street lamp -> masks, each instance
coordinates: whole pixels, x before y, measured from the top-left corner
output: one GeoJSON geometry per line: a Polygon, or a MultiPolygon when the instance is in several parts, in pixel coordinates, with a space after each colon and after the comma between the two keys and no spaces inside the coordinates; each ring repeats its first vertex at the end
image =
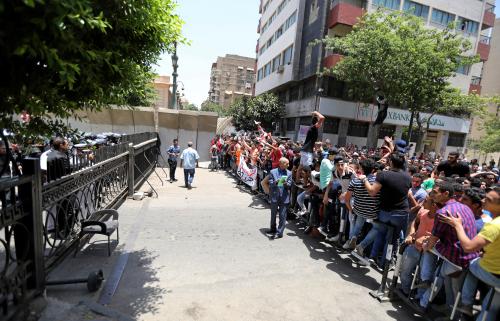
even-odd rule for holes
{"type": "Polygon", "coordinates": [[[173,98],[172,107],[173,109],[177,109],[177,99],[176,95],[177,89],[177,80],[178,72],[177,74],[178,63],[177,48],[177,44],[178,43],[174,42],[174,51],[171,58],[172,60],[173,71],[172,75],[173,79],[172,94],[172,100],[173,98]]]}

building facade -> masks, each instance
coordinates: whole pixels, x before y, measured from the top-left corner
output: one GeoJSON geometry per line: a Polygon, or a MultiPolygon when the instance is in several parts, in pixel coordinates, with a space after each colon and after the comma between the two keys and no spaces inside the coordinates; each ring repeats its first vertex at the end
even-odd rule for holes
{"type": "MultiPolygon", "coordinates": [[[[441,0],[290,0],[262,0],[260,8],[261,16],[258,29],[260,35],[257,46],[257,80],[254,93],[275,92],[285,103],[287,114],[281,125],[281,133],[297,140],[303,126],[309,125],[311,112],[316,109],[327,117],[323,131],[323,138],[328,138],[340,145],[349,144],[366,145],[368,135],[372,134],[371,122],[376,118],[377,108],[372,105],[366,106],[350,99],[346,84],[331,77],[319,77],[315,76],[324,68],[331,68],[341,59],[341,55],[328,51],[313,42],[326,36],[345,36],[363,13],[374,11],[381,7],[390,10],[406,10],[413,8],[412,13],[422,18],[430,28],[444,28],[451,22],[457,22],[457,31],[470,40],[473,45],[473,53],[479,53],[482,62],[457,70],[456,76],[450,79],[450,83],[464,92],[481,92],[481,80],[484,61],[488,60],[490,48],[490,34],[495,22],[494,7],[494,0],[457,0],[451,1],[441,0]]],[[[470,120],[445,116],[435,116],[425,143],[425,151],[434,150],[443,155],[452,150],[464,151],[466,140],[470,127],[470,120]]],[[[378,139],[382,139],[386,135],[400,137],[409,123],[410,112],[390,107],[388,116],[380,130],[378,139]]]]}
{"type": "Polygon", "coordinates": [[[253,93],[253,89],[255,78],[255,58],[252,58],[229,54],[224,57],[218,57],[216,62],[212,64],[209,92],[209,101],[220,105],[227,108],[236,100],[245,96],[251,97],[253,93]]]}
{"type": "Polygon", "coordinates": [[[157,94],[156,100],[154,106],[157,108],[168,108],[171,104],[170,100],[171,95],[170,88],[172,85],[170,81],[170,77],[168,76],[160,76],[156,78],[155,78],[153,82],[153,85],[155,90],[157,94]]]}
{"type": "MultiPolygon", "coordinates": [[[[485,61],[483,75],[479,83],[480,87],[478,88],[482,96],[500,96],[500,18],[495,20],[495,27],[493,30],[491,37],[491,48],[488,61],[485,61]]],[[[496,153],[487,155],[474,148],[472,143],[468,150],[467,155],[469,159],[477,158],[480,162],[487,162],[492,159],[498,164],[500,163],[500,153],[496,153]]],[[[485,134],[481,127],[481,118],[475,117],[472,121],[471,131],[469,137],[473,141],[479,141],[485,134]]],[[[496,117],[500,117],[500,106],[498,105],[491,104],[488,111],[491,115],[495,115],[496,117]]]]}

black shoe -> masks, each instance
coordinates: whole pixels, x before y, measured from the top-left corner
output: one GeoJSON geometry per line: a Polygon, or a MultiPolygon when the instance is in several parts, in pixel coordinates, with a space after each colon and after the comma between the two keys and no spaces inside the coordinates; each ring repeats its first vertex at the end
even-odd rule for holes
{"type": "Polygon", "coordinates": [[[171,183],[175,182],[171,179],[168,181],[171,183]]]}
{"type": "Polygon", "coordinates": [[[311,233],[313,228],[310,226],[309,226],[304,230],[304,234],[308,234],[311,233]]]}
{"type": "Polygon", "coordinates": [[[265,234],[273,235],[276,234],[276,230],[272,229],[267,229],[265,232],[265,234]]]}
{"type": "Polygon", "coordinates": [[[189,183],[187,188],[190,190],[192,189],[192,185],[190,184],[189,183]]]}
{"type": "Polygon", "coordinates": [[[174,178],[173,181],[176,182],[179,180],[174,178]]]}
{"type": "Polygon", "coordinates": [[[283,237],[283,235],[278,233],[277,233],[273,235],[272,234],[271,239],[278,239],[283,237]]]}

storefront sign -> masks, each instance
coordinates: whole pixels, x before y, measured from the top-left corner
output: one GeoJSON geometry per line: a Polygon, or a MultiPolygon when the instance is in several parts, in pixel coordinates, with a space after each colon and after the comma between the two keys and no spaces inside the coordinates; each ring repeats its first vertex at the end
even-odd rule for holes
{"type": "MultiPolygon", "coordinates": [[[[378,107],[372,104],[368,105],[360,105],[359,103],[344,101],[336,99],[322,97],[320,101],[320,112],[326,116],[372,122],[376,119],[378,111],[378,107]]],[[[470,120],[461,118],[438,115],[433,115],[430,121],[430,129],[464,133],[469,133],[470,120]]],[[[391,125],[408,126],[410,121],[411,111],[393,108],[389,108],[387,116],[383,124],[391,125]]],[[[423,121],[432,115],[423,113],[420,116],[423,121]]]]}

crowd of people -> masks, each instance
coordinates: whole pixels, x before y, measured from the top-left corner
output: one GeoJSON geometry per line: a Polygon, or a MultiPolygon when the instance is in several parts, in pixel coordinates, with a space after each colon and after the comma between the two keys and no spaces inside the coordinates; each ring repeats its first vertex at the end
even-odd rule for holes
{"type": "Polygon", "coordinates": [[[498,168],[494,162],[480,164],[475,160],[467,161],[457,152],[450,152],[446,159],[434,152],[409,155],[409,147],[404,140],[386,137],[381,147],[372,149],[350,145],[346,146],[334,146],[329,140],[319,141],[318,136],[325,117],[315,111],[304,142],[299,143],[283,138],[275,138],[256,123],[257,131],[216,136],[211,143],[212,167],[225,169],[237,173],[242,166],[257,175],[250,185],[252,192],[265,194],[271,206],[271,218],[268,233],[271,239],[283,238],[287,216],[294,215],[307,223],[304,233],[319,232],[325,239],[352,253],[359,263],[382,267],[386,266],[386,248],[392,243],[394,251],[400,246],[404,247],[400,276],[400,292],[410,298],[416,308],[425,310],[436,302],[435,294],[439,293],[445,303],[435,309],[449,314],[454,306],[463,316],[470,317],[477,312],[472,308],[479,297],[483,305],[477,320],[496,320],[500,304],[500,190],[498,168]],[[458,294],[461,293],[458,308],[454,305],[458,294]],[[484,314],[488,305],[490,310],[484,314]]]}

